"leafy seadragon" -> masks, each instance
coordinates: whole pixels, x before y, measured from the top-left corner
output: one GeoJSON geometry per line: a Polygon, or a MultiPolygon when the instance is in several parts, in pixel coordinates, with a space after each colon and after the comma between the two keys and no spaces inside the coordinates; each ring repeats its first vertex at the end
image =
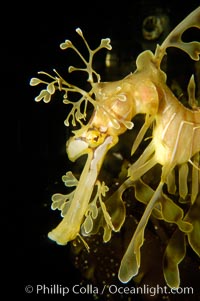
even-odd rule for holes
{"type": "Polygon", "coordinates": [[[61,178],[67,187],[75,187],[73,191],[65,195],[57,193],[52,196],[52,209],[59,209],[63,218],[59,225],[48,234],[49,238],[63,245],[79,237],[89,251],[89,247],[82,237],[97,233],[103,227],[103,241],[107,243],[111,238],[112,231],[119,232],[126,218],[126,210],[122,195],[128,187],[135,187],[135,198],[147,206],[122,259],[118,275],[120,280],[125,283],[138,273],[140,266],[140,249],[144,241],[144,231],[151,214],[155,217],[177,225],[177,229],[168,243],[164,257],[164,274],[167,284],[171,287],[178,287],[180,283],[178,265],[185,256],[186,238],[195,252],[200,256],[200,213],[200,180],[200,111],[195,95],[195,82],[193,74],[188,85],[188,102],[191,108],[186,108],[176,97],[166,83],[167,76],[160,68],[162,60],[166,53],[166,49],[170,47],[176,47],[187,53],[191,59],[198,61],[200,52],[200,42],[182,42],[182,35],[187,29],[193,27],[200,28],[200,6],[177,26],[168,36],[162,44],[158,45],[154,54],[149,50],[142,52],[138,57],[136,62],[137,70],[119,81],[111,82],[100,82],[100,76],[93,68],[93,57],[100,50],[104,48],[111,50],[110,39],[102,39],[100,45],[95,50],[91,50],[79,27],[76,31],[83,41],[89,53],[88,60],[81,54],[71,41],[67,40],[61,44],[61,49],[73,49],[81,59],[86,68],[69,67],[69,72],[84,72],[88,73],[89,92],[64,80],[55,69],[53,76],[43,72],[38,73],[47,77],[48,81],[36,78],[31,79],[30,85],[45,84],[46,86],[34,100],[38,101],[42,100],[47,103],[51,100],[52,95],[58,90],[64,92],[63,102],[72,108],[65,121],[67,127],[72,119],[72,125],[80,124],[80,129],[73,131],[74,135],[67,142],[67,153],[70,160],[74,161],[81,156],[87,154],[87,159],[79,180],[69,171],[61,178]],[[127,178],[112,196],[106,197],[106,193],[109,189],[104,182],[100,183],[98,176],[108,150],[118,143],[119,135],[133,128],[133,118],[138,114],[145,114],[145,121],[134,141],[131,153],[132,157],[143,140],[148,129],[153,127],[151,140],[142,154],[128,169],[127,178]],[[144,182],[143,176],[157,164],[162,167],[160,182],[155,190],[144,182]],[[190,205],[187,213],[169,196],[179,195],[182,202],[186,199],[190,198],[190,205]],[[95,107],[93,113],[87,124],[83,123],[87,116],[87,108],[89,102],[95,107]],[[79,95],[79,101],[72,101],[69,96],[74,93],[79,95]],[[178,170],[178,190],[176,183],[175,170],[178,170]],[[163,191],[168,189],[168,195],[163,191]]]}

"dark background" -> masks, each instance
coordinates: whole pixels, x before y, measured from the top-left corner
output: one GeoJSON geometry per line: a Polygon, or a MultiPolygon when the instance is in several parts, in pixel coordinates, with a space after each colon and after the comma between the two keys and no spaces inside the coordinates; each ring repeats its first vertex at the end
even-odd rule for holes
{"type": "MultiPolygon", "coordinates": [[[[6,184],[2,191],[6,190],[6,195],[3,200],[6,204],[2,216],[2,228],[8,231],[9,248],[6,261],[8,282],[16,284],[16,290],[12,289],[8,292],[20,297],[24,294],[24,286],[28,284],[62,284],[68,286],[78,283],[82,279],[79,271],[75,270],[69,254],[69,246],[64,247],[58,246],[47,238],[47,233],[57,224],[60,219],[58,212],[51,211],[51,195],[55,193],[61,181],[61,177],[70,166],[65,153],[65,143],[69,136],[69,132],[63,123],[66,116],[66,108],[61,101],[48,104],[34,102],[34,98],[38,93],[37,87],[29,87],[30,78],[37,76],[37,71],[45,71],[50,72],[54,68],[58,70],[69,66],[72,58],[71,52],[63,52],[59,47],[60,43],[67,39],[80,43],[74,28],[80,27],[84,33],[87,40],[94,48],[98,45],[101,38],[110,37],[122,57],[119,68],[123,63],[123,59],[128,66],[129,60],[128,56],[124,58],[122,50],[124,44],[130,56],[130,62],[143,50],[141,32],[141,23],[144,18],[159,8],[169,15],[171,29],[198,6],[199,1],[151,1],[142,1],[116,2],[108,7],[108,3],[94,1],[91,5],[64,2],[41,3],[27,2],[23,4],[12,5],[5,10],[5,20],[3,34],[3,51],[5,48],[5,54],[2,58],[2,65],[6,67],[4,72],[5,86],[4,101],[8,108],[7,120],[9,125],[2,128],[8,142],[3,147],[8,157],[6,184]]],[[[123,77],[116,67],[115,79],[123,77]]],[[[91,300],[92,296],[87,296],[86,300],[91,300]]],[[[129,71],[135,71],[130,67],[129,71]]]]}

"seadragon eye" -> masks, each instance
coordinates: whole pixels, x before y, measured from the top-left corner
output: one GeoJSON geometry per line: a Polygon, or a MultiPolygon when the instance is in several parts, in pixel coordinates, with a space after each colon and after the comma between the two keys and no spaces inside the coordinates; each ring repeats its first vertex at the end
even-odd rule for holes
{"type": "Polygon", "coordinates": [[[89,147],[94,148],[98,146],[103,143],[104,139],[105,139],[105,135],[96,130],[89,130],[86,135],[86,140],[88,143],[89,147]]]}

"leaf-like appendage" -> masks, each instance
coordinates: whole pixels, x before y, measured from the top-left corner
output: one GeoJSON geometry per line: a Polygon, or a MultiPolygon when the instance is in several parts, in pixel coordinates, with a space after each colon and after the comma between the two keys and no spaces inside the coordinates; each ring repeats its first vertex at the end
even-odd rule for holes
{"type": "Polygon", "coordinates": [[[111,40],[108,38],[104,39],[103,40],[102,38],[101,43],[99,47],[101,48],[105,48],[109,50],[113,49],[112,48],[111,43],[110,45],[111,40]]]}
{"type": "Polygon", "coordinates": [[[53,82],[49,83],[47,86],[47,91],[50,93],[48,94],[52,94],[51,95],[55,93],[55,87],[53,82]]]}
{"type": "MultiPolygon", "coordinates": [[[[82,39],[88,51],[88,58],[86,59],[73,44],[70,40],[65,40],[65,42],[60,44],[60,49],[65,50],[71,48],[78,55],[85,66],[86,67],[82,68],[71,66],[67,69],[69,73],[76,71],[79,71],[88,73],[88,77],[87,81],[90,83],[90,87],[87,91],[80,88],[70,83],[61,77],[55,69],[54,71],[57,76],[53,76],[45,72],[37,72],[48,77],[48,81],[41,80],[37,78],[33,78],[29,81],[31,86],[35,86],[42,83],[46,85],[46,89],[43,89],[40,93],[34,100],[38,102],[42,100],[46,103],[50,102],[52,96],[56,90],[63,91],[64,93],[63,99],[63,103],[69,105],[69,103],[72,107],[64,123],[67,127],[70,123],[70,119],[73,126],[76,126],[77,121],[82,127],[82,120],[85,120],[86,117],[87,105],[89,101],[95,108],[96,104],[96,100],[91,97],[95,94],[94,92],[95,88],[95,84],[100,82],[100,75],[93,68],[93,58],[95,54],[99,51],[104,48],[108,50],[112,49],[109,38],[105,39],[102,39],[100,45],[96,49],[92,50],[85,39],[83,34],[80,28],[77,28],[76,31],[82,39]],[[72,101],[67,98],[72,93],[80,94],[80,98],[76,101],[72,101]],[[49,79],[51,80],[49,83],[49,79]]],[[[132,124],[127,124],[127,127],[131,128],[132,124]]],[[[118,126],[117,122],[113,121],[113,123],[115,122],[118,126]]]]}
{"type": "Polygon", "coordinates": [[[54,194],[52,197],[52,204],[51,208],[52,210],[56,210],[57,209],[61,211],[61,215],[63,218],[66,214],[71,204],[71,201],[73,197],[74,193],[74,191],[70,193],[65,195],[58,193],[54,194]]]}
{"type": "Polygon", "coordinates": [[[127,249],[122,259],[120,267],[118,276],[121,282],[126,283],[134,276],[138,274],[138,272],[140,265],[140,249],[143,244],[144,240],[144,232],[149,219],[152,212],[156,204],[160,198],[162,193],[162,189],[164,184],[163,182],[160,182],[157,188],[153,194],[147,205],[145,210],[140,220],[131,240],[127,249]]]}
{"type": "Polygon", "coordinates": [[[30,83],[31,86],[35,86],[41,83],[43,83],[43,81],[41,79],[37,78],[31,78],[30,83]]]}
{"type": "Polygon", "coordinates": [[[61,210],[64,203],[66,202],[67,196],[59,193],[57,193],[53,195],[52,198],[52,202],[53,202],[51,207],[53,211],[54,210],[57,209],[61,210]]]}
{"type": "Polygon", "coordinates": [[[191,222],[193,226],[193,231],[191,231],[188,235],[188,240],[190,245],[196,254],[200,257],[200,221],[199,219],[191,222]]]}
{"type": "Polygon", "coordinates": [[[190,208],[187,214],[187,219],[193,226],[193,230],[189,233],[188,234],[188,240],[190,245],[194,251],[195,252],[196,252],[199,257],[200,255],[200,221],[199,217],[200,207],[200,194],[199,194],[195,202],[190,208]]]}
{"type": "Polygon", "coordinates": [[[91,215],[87,215],[87,217],[86,217],[84,222],[82,226],[84,227],[84,230],[85,234],[89,234],[92,230],[93,226],[93,221],[91,215]]]}
{"type": "Polygon", "coordinates": [[[173,223],[177,224],[177,225],[181,231],[186,233],[191,232],[193,228],[191,223],[187,222],[188,221],[183,220],[184,214],[183,210],[177,205],[168,197],[164,194],[162,194],[162,197],[160,202],[159,202],[161,214],[162,214],[162,218],[166,221],[170,223],[173,223]]]}
{"type": "Polygon", "coordinates": [[[182,36],[185,31],[190,28],[195,27],[199,29],[200,29],[200,7],[199,7],[190,14],[180,23],[178,25],[167,37],[162,44],[162,45],[157,47],[155,56],[159,63],[160,63],[162,59],[165,54],[166,49],[170,47],[175,47],[180,49],[187,53],[191,58],[192,59],[197,61],[199,60],[200,48],[200,43],[196,41],[190,42],[183,42],[182,40],[182,36]]]}
{"type": "Polygon", "coordinates": [[[69,40],[65,40],[65,42],[60,44],[60,48],[63,50],[70,48],[73,48],[73,45],[71,41],[69,40]]]}
{"type": "Polygon", "coordinates": [[[92,50],[88,44],[85,38],[81,29],[77,27],[76,31],[82,39],[87,49],[89,54],[89,58],[88,60],[84,57],[82,55],[79,51],[73,44],[70,40],[65,40],[65,42],[60,44],[61,49],[65,50],[66,49],[70,48],[74,50],[78,55],[86,67],[87,68],[81,68],[70,66],[68,70],[69,74],[70,73],[74,71],[83,71],[87,73],[88,73],[88,82],[90,82],[92,84],[96,82],[100,82],[100,75],[94,70],[92,65],[93,63],[93,58],[96,53],[100,50],[104,48],[108,49],[106,50],[111,50],[112,48],[112,46],[110,44],[110,40],[109,38],[105,39],[102,39],[100,44],[96,49],[92,50]],[[94,80],[94,76],[96,77],[96,81],[94,80]]]}
{"type": "Polygon", "coordinates": [[[167,284],[172,288],[178,288],[180,284],[180,279],[179,270],[178,266],[183,259],[184,259],[186,252],[185,236],[181,231],[177,230],[178,231],[175,231],[168,244],[164,255],[164,266],[163,268],[164,272],[164,276],[167,284]]]}
{"type": "Polygon", "coordinates": [[[67,175],[62,176],[62,180],[65,184],[65,186],[70,187],[77,186],[78,182],[78,181],[71,171],[69,171],[65,174],[67,175]]]}
{"type": "Polygon", "coordinates": [[[39,95],[35,98],[35,101],[38,102],[42,100],[42,98],[45,103],[49,103],[51,99],[51,94],[46,90],[42,90],[39,95]]]}
{"type": "Polygon", "coordinates": [[[194,77],[194,75],[192,75],[188,84],[187,90],[188,94],[188,102],[191,108],[193,109],[197,109],[198,107],[198,101],[195,96],[196,90],[196,85],[194,77]]]}

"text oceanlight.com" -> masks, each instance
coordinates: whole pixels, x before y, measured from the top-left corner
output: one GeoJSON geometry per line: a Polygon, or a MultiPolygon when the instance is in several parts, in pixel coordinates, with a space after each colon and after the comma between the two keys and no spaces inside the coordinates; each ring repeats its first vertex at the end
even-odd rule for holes
{"type": "Polygon", "coordinates": [[[43,284],[38,284],[34,286],[32,285],[25,285],[25,292],[28,294],[34,293],[38,295],[60,295],[65,296],[71,293],[78,295],[83,295],[87,294],[92,295],[103,295],[104,293],[113,295],[117,294],[134,295],[141,295],[146,294],[152,296],[163,294],[163,295],[170,294],[177,294],[182,295],[180,294],[188,295],[194,293],[192,287],[180,287],[176,289],[170,289],[169,287],[165,286],[162,287],[158,285],[154,286],[144,285],[136,287],[122,286],[118,286],[114,284],[109,285],[105,285],[100,288],[91,284],[84,285],[76,284],[71,287],[59,284],[53,284],[49,285],[43,284]]]}

